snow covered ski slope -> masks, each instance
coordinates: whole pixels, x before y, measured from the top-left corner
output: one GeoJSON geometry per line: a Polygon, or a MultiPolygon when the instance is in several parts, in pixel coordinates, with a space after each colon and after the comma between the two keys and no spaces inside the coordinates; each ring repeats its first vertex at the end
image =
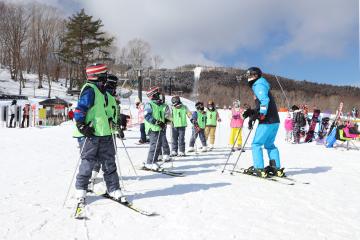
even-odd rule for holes
{"type": "MultiPolygon", "coordinates": [[[[216,132],[215,149],[211,152],[195,154],[182,158],[177,158],[173,163],[173,171],[184,172],[185,177],[173,177],[154,172],[138,171],[139,179],[134,176],[133,170],[121,143],[117,143],[123,179],[128,197],[136,206],[150,212],[157,212],[159,216],[149,217],[141,215],[111,200],[91,193],[87,199],[87,220],[76,220],[72,218],[75,203],[73,187],[64,209],[62,204],[79,156],[76,140],[71,138],[73,124],[67,123],[57,127],[45,128],[10,129],[0,128],[0,190],[0,239],[47,239],[127,239],[186,240],[253,239],[300,240],[304,239],[325,240],[360,240],[360,152],[355,150],[329,149],[314,143],[294,145],[285,142],[285,133],[281,124],[277,140],[283,166],[286,170],[288,176],[296,180],[295,185],[285,185],[259,179],[241,174],[230,175],[228,171],[221,173],[229,151],[228,144],[229,130],[228,111],[220,111],[222,121],[216,132]],[[307,181],[311,184],[300,184],[307,181]]],[[[138,127],[125,132],[126,138],[124,142],[135,167],[140,167],[147,154],[147,145],[135,145],[139,138],[138,127]]],[[[246,150],[239,161],[238,168],[244,168],[252,165],[251,150],[246,150]]],[[[98,194],[106,190],[100,178],[94,189],[98,194]]],[[[238,151],[230,157],[230,163],[235,162],[238,151]]],[[[188,143],[190,136],[190,127],[186,137],[188,143]]],[[[244,129],[243,140],[249,130],[244,129]]]]}

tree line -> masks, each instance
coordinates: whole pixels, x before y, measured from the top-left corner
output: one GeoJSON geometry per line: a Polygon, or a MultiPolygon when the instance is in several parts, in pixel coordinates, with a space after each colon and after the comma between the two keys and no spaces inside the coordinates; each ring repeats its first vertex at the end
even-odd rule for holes
{"type": "Polygon", "coordinates": [[[86,13],[83,9],[66,18],[59,9],[45,4],[35,3],[11,3],[4,1],[0,1],[0,65],[8,67],[12,80],[19,82],[19,95],[23,94],[22,89],[27,86],[24,72],[38,74],[37,88],[42,88],[45,80],[48,88],[48,97],[51,97],[51,83],[65,77],[65,85],[70,91],[74,88],[80,88],[86,79],[85,66],[95,62],[106,62],[115,74],[134,77],[141,71],[159,68],[163,62],[162,56],[152,54],[150,44],[143,40],[138,38],[133,39],[126,43],[124,47],[118,48],[115,43],[115,37],[103,30],[104,25],[100,19],[95,19],[86,13]]]}

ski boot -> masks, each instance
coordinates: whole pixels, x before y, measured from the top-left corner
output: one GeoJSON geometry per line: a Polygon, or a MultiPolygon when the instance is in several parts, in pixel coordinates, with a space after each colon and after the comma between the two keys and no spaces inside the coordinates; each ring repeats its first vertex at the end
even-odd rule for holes
{"type": "Polygon", "coordinates": [[[284,168],[280,168],[282,169],[277,169],[276,174],[274,174],[278,177],[286,177],[286,175],[284,171],[284,168]]]}
{"type": "Polygon", "coordinates": [[[204,145],[201,149],[201,152],[207,152],[208,150],[209,149],[205,146],[204,145]]]}
{"type": "Polygon", "coordinates": [[[121,190],[119,189],[116,190],[108,193],[110,197],[117,201],[124,203],[128,202],[126,198],[123,194],[121,190]]]}
{"type": "Polygon", "coordinates": [[[170,157],[174,157],[178,156],[178,153],[176,151],[172,151],[170,155],[170,157]]]}
{"type": "Polygon", "coordinates": [[[255,172],[258,177],[263,178],[268,178],[268,175],[264,169],[255,169],[255,172]]]}
{"type": "Polygon", "coordinates": [[[247,174],[252,175],[256,175],[258,177],[265,178],[269,177],[268,176],[267,172],[263,169],[256,169],[253,166],[249,167],[250,168],[244,170],[244,173],[247,174]]]}
{"type": "Polygon", "coordinates": [[[158,163],[154,162],[153,164],[144,163],[142,168],[143,170],[158,171],[161,167],[158,163]]]}
{"type": "Polygon", "coordinates": [[[195,152],[195,151],[194,147],[189,147],[188,151],[186,152],[195,152]]]}
{"type": "Polygon", "coordinates": [[[169,162],[173,161],[172,160],[172,158],[168,155],[163,155],[163,161],[164,163],[169,162]]]}
{"type": "Polygon", "coordinates": [[[178,156],[180,157],[184,157],[185,155],[185,153],[183,152],[179,152],[178,156]]]}
{"type": "Polygon", "coordinates": [[[284,172],[284,168],[279,169],[276,167],[276,163],[275,160],[270,160],[270,165],[266,167],[265,166],[265,170],[269,176],[286,177],[285,173],[284,172]]]}

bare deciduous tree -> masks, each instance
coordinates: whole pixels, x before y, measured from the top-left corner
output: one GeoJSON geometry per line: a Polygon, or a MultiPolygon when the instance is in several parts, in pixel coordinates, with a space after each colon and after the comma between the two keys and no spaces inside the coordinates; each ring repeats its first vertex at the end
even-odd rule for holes
{"type": "Polygon", "coordinates": [[[162,65],[164,61],[162,57],[159,55],[155,55],[155,57],[154,55],[152,59],[153,61],[153,66],[155,70],[159,69],[161,65],[162,65]]]}
{"type": "Polygon", "coordinates": [[[25,49],[25,42],[26,42],[30,17],[30,12],[26,9],[24,5],[12,4],[2,5],[2,12],[0,24],[1,33],[0,36],[3,47],[7,49],[8,64],[10,68],[11,78],[15,80],[19,80],[19,94],[21,95],[24,84],[23,74],[22,73],[24,65],[24,61],[23,57],[25,49]]]}
{"type": "Polygon", "coordinates": [[[143,40],[136,38],[137,39],[130,40],[127,45],[127,55],[128,63],[135,69],[143,69],[150,66],[151,65],[150,54],[151,48],[149,43],[143,40]]]}

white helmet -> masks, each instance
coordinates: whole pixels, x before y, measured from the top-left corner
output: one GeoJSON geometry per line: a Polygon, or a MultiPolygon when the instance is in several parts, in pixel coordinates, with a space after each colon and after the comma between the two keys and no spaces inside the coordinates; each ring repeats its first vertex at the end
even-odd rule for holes
{"type": "Polygon", "coordinates": [[[240,106],[240,100],[236,100],[233,102],[233,106],[237,108],[241,107],[240,106]]]}

